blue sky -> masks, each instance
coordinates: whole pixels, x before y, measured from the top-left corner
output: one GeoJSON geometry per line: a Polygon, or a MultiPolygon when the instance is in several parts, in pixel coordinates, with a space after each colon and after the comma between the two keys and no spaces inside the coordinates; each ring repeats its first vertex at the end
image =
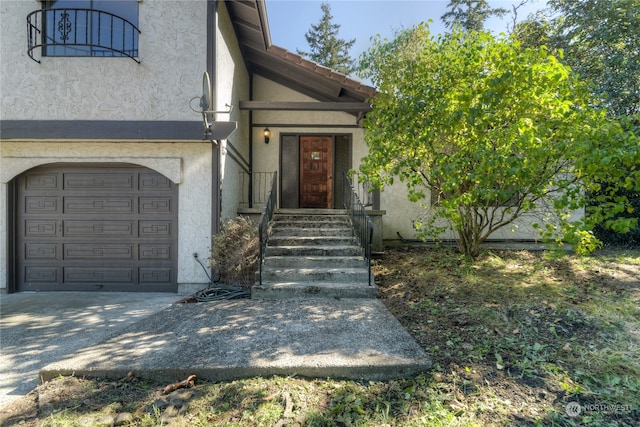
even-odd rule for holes
{"type": "MultiPolygon", "coordinates": [[[[370,38],[378,33],[384,38],[392,39],[397,29],[409,28],[421,22],[432,20],[431,29],[432,33],[443,33],[446,29],[439,18],[447,11],[448,0],[329,0],[334,23],[341,25],[338,36],[346,40],[356,39],[356,43],[350,51],[351,56],[355,59],[370,46],[370,38]]],[[[272,43],[294,52],[298,49],[308,52],[309,48],[304,36],[311,26],[317,24],[322,16],[321,1],[309,0],[266,0],[267,13],[272,43]]],[[[530,0],[518,12],[518,21],[522,20],[531,12],[544,8],[547,0],[530,0]]],[[[486,28],[496,33],[505,32],[511,20],[511,15],[501,19],[497,18],[487,22],[486,28]]],[[[521,0],[495,0],[489,2],[492,7],[503,7],[511,11],[511,5],[521,0]]]]}

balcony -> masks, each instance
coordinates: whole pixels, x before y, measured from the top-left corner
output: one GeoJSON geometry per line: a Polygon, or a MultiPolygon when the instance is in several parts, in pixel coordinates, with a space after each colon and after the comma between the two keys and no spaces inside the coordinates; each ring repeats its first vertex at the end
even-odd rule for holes
{"type": "Polygon", "coordinates": [[[27,16],[28,44],[28,56],[38,63],[42,62],[34,56],[36,49],[40,49],[41,56],[66,57],[129,57],[139,64],[138,55],[138,41],[140,30],[128,20],[108,12],[90,9],[70,8],[62,9],[45,9],[32,12],[27,16]]]}

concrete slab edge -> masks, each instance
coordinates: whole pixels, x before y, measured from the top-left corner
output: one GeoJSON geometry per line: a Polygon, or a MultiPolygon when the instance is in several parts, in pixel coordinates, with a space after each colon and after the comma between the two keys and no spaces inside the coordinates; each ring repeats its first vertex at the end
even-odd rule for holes
{"type": "Polygon", "coordinates": [[[287,376],[314,379],[336,379],[374,381],[383,381],[408,378],[428,372],[431,367],[431,361],[426,359],[414,364],[375,366],[323,367],[311,367],[307,366],[291,367],[239,367],[187,368],[149,370],[97,369],[44,369],[40,371],[38,383],[42,384],[61,376],[71,376],[98,379],[96,378],[117,379],[124,378],[130,372],[141,378],[161,382],[175,382],[186,378],[190,375],[195,375],[200,379],[212,382],[229,381],[246,378],[259,377],[287,376]]]}

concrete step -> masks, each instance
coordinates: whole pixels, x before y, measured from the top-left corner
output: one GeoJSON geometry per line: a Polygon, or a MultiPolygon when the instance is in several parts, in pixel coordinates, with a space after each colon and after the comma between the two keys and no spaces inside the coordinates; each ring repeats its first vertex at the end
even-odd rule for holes
{"type": "Polygon", "coordinates": [[[275,216],[272,220],[272,227],[291,226],[297,226],[310,228],[327,227],[351,227],[348,217],[337,216],[333,217],[323,216],[307,216],[303,217],[287,216],[275,216]]]}
{"type": "Polygon", "coordinates": [[[309,229],[345,229],[352,230],[351,224],[349,222],[337,221],[287,221],[281,220],[283,221],[275,221],[271,223],[271,230],[277,230],[290,228],[309,229]]]}
{"type": "Polygon", "coordinates": [[[293,298],[303,299],[316,298],[376,298],[378,294],[378,288],[375,286],[370,286],[365,283],[357,283],[349,282],[345,283],[323,282],[291,281],[282,281],[270,283],[263,280],[263,285],[255,284],[252,288],[252,299],[270,299],[293,298]]]}
{"type": "Polygon", "coordinates": [[[353,236],[271,236],[268,241],[268,246],[276,247],[281,246],[352,246],[350,245],[356,246],[357,242],[353,236]]]}
{"type": "Polygon", "coordinates": [[[261,278],[258,271],[252,291],[252,299],[302,298],[376,298],[378,291],[374,283],[369,284],[369,273],[361,248],[353,236],[350,221],[344,211],[337,214],[335,210],[308,210],[281,210],[276,213],[270,226],[270,231],[261,278]]]}
{"type": "Polygon", "coordinates": [[[357,256],[311,256],[269,256],[265,262],[265,266],[282,268],[303,266],[311,268],[329,267],[330,268],[351,268],[366,267],[366,262],[361,255],[357,256]]]}
{"type": "Polygon", "coordinates": [[[352,236],[352,229],[349,227],[299,227],[289,226],[287,227],[283,227],[273,228],[271,232],[271,237],[293,237],[298,236],[302,237],[317,236],[333,236],[340,237],[338,236],[347,237],[352,236]]]}
{"type": "Polygon", "coordinates": [[[362,256],[362,250],[359,246],[349,245],[282,245],[280,246],[267,246],[265,254],[266,257],[279,256],[327,256],[331,257],[344,256],[362,256]]]}
{"type": "MultiPolygon", "coordinates": [[[[365,267],[347,268],[309,267],[310,266],[288,267],[273,267],[265,264],[262,270],[262,282],[273,282],[281,281],[290,282],[315,282],[338,283],[346,283],[350,282],[361,283],[367,283],[368,279],[368,271],[365,267]]],[[[256,280],[259,280],[259,273],[257,273],[256,280]]]]}
{"type": "Polygon", "coordinates": [[[339,215],[347,215],[348,211],[345,209],[318,209],[314,208],[308,209],[309,208],[302,209],[280,208],[275,211],[273,215],[294,215],[299,216],[322,215],[328,216],[339,215]]]}

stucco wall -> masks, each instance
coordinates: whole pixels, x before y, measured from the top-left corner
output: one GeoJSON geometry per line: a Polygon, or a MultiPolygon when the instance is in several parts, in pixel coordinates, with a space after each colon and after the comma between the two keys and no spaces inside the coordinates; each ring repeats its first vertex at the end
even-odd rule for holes
{"type": "MultiPolygon", "coordinates": [[[[202,94],[202,74],[207,66],[207,0],[144,0],[139,3],[139,39],[140,65],[128,58],[67,58],[43,57],[40,65],[28,58],[25,19],[28,13],[41,7],[39,1],[1,0],[0,5],[0,52],[1,92],[0,117],[5,120],[104,120],[197,121],[201,116],[189,108],[189,100],[202,94]]],[[[212,169],[218,160],[212,156],[212,143],[207,141],[182,142],[114,141],[34,141],[2,140],[0,147],[0,290],[7,288],[8,219],[7,183],[22,172],[38,165],[56,162],[111,162],[139,164],[160,172],[177,184],[179,189],[178,284],[184,289],[202,288],[207,280],[201,268],[192,258],[194,251],[206,258],[211,247],[212,213],[217,211],[211,196],[218,190],[213,187],[212,169]]],[[[216,33],[214,110],[228,110],[227,104],[232,106],[231,114],[217,114],[212,120],[237,121],[239,126],[229,140],[244,156],[248,156],[249,113],[238,108],[239,101],[249,99],[249,79],[225,5],[220,2],[216,33]]],[[[238,166],[226,156],[227,141],[220,141],[222,217],[235,217],[238,198],[238,166]]]]}
{"type": "Polygon", "coordinates": [[[215,82],[216,100],[215,111],[227,111],[231,105],[231,110],[229,114],[217,114],[216,119],[221,120],[229,120],[238,122],[238,127],[226,141],[222,141],[221,158],[221,220],[235,218],[241,194],[239,181],[241,168],[237,161],[228,156],[229,151],[246,167],[249,159],[249,112],[239,110],[239,101],[249,99],[249,76],[242,57],[225,4],[223,2],[219,4],[216,59],[216,78],[215,82]],[[232,151],[230,144],[237,151],[232,151]]]}
{"type": "Polygon", "coordinates": [[[198,120],[188,105],[189,98],[201,95],[201,77],[206,65],[206,1],[182,0],[146,0],[139,2],[139,53],[140,65],[128,58],[42,57],[40,65],[27,56],[26,15],[42,6],[40,2],[31,0],[1,0],[0,5],[0,70],[1,89],[0,117],[5,120],[15,119],[20,120],[198,120]]]}
{"type": "MultiPolygon", "coordinates": [[[[270,144],[258,143],[254,144],[254,171],[274,171],[279,167],[279,142],[281,133],[351,133],[353,137],[353,169],[358,170],[361,160],[368,152],[363,128],[328,127],[325,125],[355,125],[355,117],[349,114],[332,112],[299,112],[259,111],[254,113],[254,122],[270,128],[272,136],[270,144]],[[279,128],[278,124],[285,124],[289,126],[279,128]],[[291,126],[291,124],[300,124],[300,126],[291,126]]],[[[380,209],[386,212],[383,217],[383,240],[398,240],[398,232],[405,239],[417,239],[417,233],[413,225],[415,221],[423,218],[428,209],[420,203],[411,202],[407,196],[408,192],[404,183],[397,180],[394,184],[383,189],[380,196],[380,209]]],[[[313,102],[313,99],[262,77],[256,77],[254,81],[254,100],[313,102]]],[[[518,240],[532,240],[540,237],[531,225],[541,213],[537,212],[525,217],[494,233],[491,239],[518,240]]],[[[263,126],[253,128],[253,136],[256,141],[263,141],[262,132],[263,126]]],[[[448,232],[439,237],[446,239],[456,238],[454,233],[448,232]]],[[[579,218],[584,214],[579,211],[573,213],[574,218],[579,218]]]]}
{"type": "MultiPolygon", "coordinates": [[[[342,112],[318,111],[254,111],[253,120],[256,125],[253,129],[254,149],[253,157],[254,163],[254,172],[279,172],[280,135],[284,133],[317,134],[352,134],[352,165],[356,170],[359,165],[361,156],[366,152],[363,129],[356,126],[356,116],[342,112]],[[270,144],[264,144],[263,130],[265,126],[269,127],[271,133],[270,144]]],[[[319,101],[260,76],[255,76],[254,81],[254,100],[261,101],[270,101],[317,102],[319,101]]]]}
{"type": "MultiPolygon", "coordinates": [[[[384,230],[384,240],[396,240],[399,232],[404,239],[413,239],[418,236],[413,226],[414,221],[422,219],[429,208],[422,205],[429,202],[429,198],[420,202],[412,202],[407,198],[408,191],[405,184],[396,179],[393,185],[385,187],[381,193],[381,208],[386,210],[384,230]]],[[[491,235],[490,240],[540,240],[540,234],[530,225],[536,222],[540,223],[543,215],[543,211],[532,211],[510,224],[495,232],[491,235]]],[[[584,210],[576,210],[571,213],[571,220],[578,220],[584,216],[584,210]]],[[[457,237],[455,233],[450,231],[440,235],[441,239],[453,239],[457,237]]],[[[440,221],[443,225],[447,223],[440,221]]]]}
{"type": "Polygon", "coordinates": [[[165,175],[178,185],[179,198],[178,205],[179,226],[178,231],[178,284],[183,287],[196,284],[201,288],[206,286],[207,279],[200,267],[192,258],[193,252],[198,252],[203,258],[207,256],[210,248],[211,213],[211,200],[210,195],[212,190],[211,167],[212,158],[211,144],[207,142],[197,143],[176,143],[72,142],[9,142],[3,141],[0,145],[0,164],[2,168],[0,190],[0,249],[0,289],[7,289],[7,243],[8,226],[6,222],[7,202],[7,183],[13,178],[31,167],[58,162],[127,162],[147,166],[165,175]]]}

